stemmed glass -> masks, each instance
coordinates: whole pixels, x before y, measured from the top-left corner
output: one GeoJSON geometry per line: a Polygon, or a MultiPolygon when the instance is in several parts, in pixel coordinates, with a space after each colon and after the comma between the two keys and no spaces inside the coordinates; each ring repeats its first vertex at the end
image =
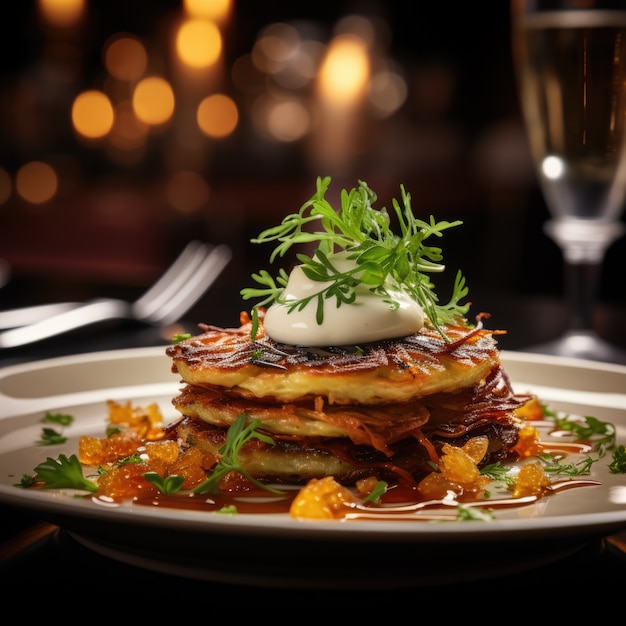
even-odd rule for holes
{"type": "Polygon", "coordinates": [[[602,339],[593,329],[593,317],[605,255],[608,247],[624,233],[621,216],[626,198],[626,3],[622,0],[511,0],[513,54],[518,78],[521,104],[537,174],[551,217],[544,226],[546,234],[554,240],[562,251],[565,265],[565,288],[571,309],[569,329],[559,339],[527,349],[536,352],[626,364],[626,352],[602,339]]]}

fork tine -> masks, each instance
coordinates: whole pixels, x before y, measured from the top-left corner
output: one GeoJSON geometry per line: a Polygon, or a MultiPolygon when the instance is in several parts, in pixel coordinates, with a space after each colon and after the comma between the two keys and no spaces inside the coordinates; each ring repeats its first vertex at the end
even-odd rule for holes
{"type": "Polygon", "coordinates": [[[210,246],[195,240],[188,243],[178,257],[161,277],[141,296],[132,305],[134,314],[141,319],[145,319],[156,313],[162,305],[166,303],[177,290],[193,273],[206,256],[210,246]]]}
{"type": "Polygon", "coordinates": [[[178,289],[173,297],[146,319],[150,322],[165,325],[170,324],[180,319],[203,295],[232,258],[232,252],[227,245],[218,245],[209,252],[193,273],[178,289]]]}
{"type": "Polygon", "coordinates": [[[74,308],[47,317],[34,323],[0,332],[0,348],[13,348],[31,343],[99,322],[116,319],[133,319],[164,325],[178,320],[182,314],[200,298],[231,258],[231,250],[223,245],[212,249],[205,244],[195,241],[190,243],[179,257],[157,282],[133,304],[113,298],[101,298],[85,302],[74,308]]]}

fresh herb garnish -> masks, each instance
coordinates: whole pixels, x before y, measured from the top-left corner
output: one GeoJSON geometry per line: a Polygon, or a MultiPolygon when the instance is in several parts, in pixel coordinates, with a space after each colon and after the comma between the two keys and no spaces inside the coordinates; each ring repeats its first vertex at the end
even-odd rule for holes
{"type": "Polygon", "coordinates": [[[379,503],[381,498],[386,492],[388,487],[388,482],[378,480],[373,490],[364,498],[364,502],[368,502],[379,503]]]}
{"type": "Polygon", "coordinates": [[[238,472],[259,488],[277,494],[284,493],[262,483],[251,476],[242,466],[239,459],[239,453],[243,445],[248,441],[255,438],[272,445],[274,440],[256,430],[261,424],[261,420],[254,420],[246,425],[247,417],[246,413],[241,413],[231,425],[227,431],[225,444],[219,448],[220,459],[213,468],[209,477],[193,489],[193,493],[200,494],[211,493],[215,494],[219,492],[219,482],[221,478],[231,471],[238,472]]]}
{"type": "Polygon", "coordinates": [[[538,457],[544,464],[544,472],[563,474],[571,476],[588,475],[590,474],[592,465],[599,460],[600,457],[595,458],[588,455],[581,461],[574,463],[563,463],[555,460],[553,456],[549,454],[543,454],[538,457]]]}
{"type": "Polygon", "coordinates": [[[238,514],[238,511],[235,505],[231,504],[231,505],[224,506],[217,510],[216,513],[220,514],[229,515],[234,515],[238,514]]]}
{"type": "Polygon", "coordinates": [[[165,495],[171,495],[176,493],[181,489],[184,482],[184,475],[170,475],[164,478],[155,472],[148,472],[143,474],[143,476],[146,480],[154,485],[165,495]]]}
{"type": "Polygon", "coordinates": [[[613,454],[613,459],[608,467],[611,473],[626,473],[626,449],[624,445],[619,445],[614,449],[613,454]]]}
{"type": "Polygon", "coordinates": [[[502,465],[500,461],[486,465],[480,470],[480,474],[488,477],[495,481],[501,481],[508,485],[514,484],[515,480],[510,474],[511,469],[502,465]]]}
{"type": "Polygon", "coordinates": [[[36,481],[34,475],[23,474],[21,478],[19,483],[14,483],[14,487],[29,488],[34,486],[36,481]]]}
{"type": "MultiPolygon", "coordinates": [[[[55,445],[65,443],[68,439],[63,434],[52,428],[47,427],[43,427],[41,437],[37,442],[40,445],[55,445]]],[[[41,421],[43,423],[48,423],[57,424],[61,426],[70,426],[74,420],[73,415],[58,413],[54,413],[47,411],[41,421]]]]}
{"type": "Polygon", "coordinates": [[[389,303],[391,308],[399,305],[387,291],[388,285],[404,291],[421,306],[431,324],[446,338],[442,325],[464,316],[470,307],[459,303],[469,293],[463,275],[458,271],[449,303],[440,304],[429,274],[444,272],[441,247],[425,245],[429,237],[441,237],[445,230],[460,225],[462,221],[436,222],[432,216],[428,222],[416,218],[412,212],[410,194],[401,186],[402,205],[394,198],[392,204],[399,229],[399,235],[391,229],[391,220],[386,208],[374,209],[377,195],[361,180],[356,188],[341,191],[341,208],[337,212],[325,198],[331,179],[318,177],[315,194],[295,213],[284,218],[280,225],[264,230],[252,243],[277,242],[269,262],[283,256],[296,244],[319,244],[314,255],[296,254],[303,272],[310,280],[327,284],[315,293],[300,299],[288,300],[282,297],[288,278],[287,272],[282,267],[275,278],[265,269],[251,276],[262,288],[243,288],[241,294],[243,299],[262,298],[253,310],[274,303],[286,305],[289,312],[301,310],[311,302],[315,303],[317,324],[323,323],[324,301],[335,298],[337,307],[355,302],[357,286],[363,286],[389,303]],[[333,262],[332,255],[341,252],[356,265],[350,269],[341,272],[333,262]],[[309,232],[311,223],[320,223],[320,231],[309,232]]]}
{"type": "Polygon", "coordinates": [[[594,448],[601,456],[604,456],[607,450],[614,448],[616,443],[616,430],[614,425],[609,422],[604,422],[593,416],[584,416],[581,421],[571,421],[568,416],[560,417],[556,416],[552,418],[559,429],[570,432],[576,439],[583,440],[592,440],[594,448]]]}
{"type": "Polygon", "coordinates": [[[86,479],[83,475],[83,471],[81,463],[76,455],[68,456],[60,454],[58,460],[48,457],[46,460],[35,467],[35,482],[43,482],[42,488],[53,489],[69,488],[88,491],[94,493],[99,489],[93,481],[86,479]]]}
{"type": "Polygon", "coordinates": [[[142,458],[140,453],[135,453],[135,454],[119,459],[115,462],[115,466],[118,467],[131,464],[141,464],[145,461],[142,458]]]}
{"type": "Polygon", "coordinates": [[[67,441],[67,437],[66,437],[52,428],[45,428],[45,426],[42,430],[41,436],[37,443],[39,445],[55,445],[64,443],[67,441]]]}
{"type": "Polygon", "coordinates": [[[47,411],[41,421],[43,423],[53,423],[58,424],[62,426],[68,426],[72,424],[75,418],[69,414],[53,413],[47,411]]]}

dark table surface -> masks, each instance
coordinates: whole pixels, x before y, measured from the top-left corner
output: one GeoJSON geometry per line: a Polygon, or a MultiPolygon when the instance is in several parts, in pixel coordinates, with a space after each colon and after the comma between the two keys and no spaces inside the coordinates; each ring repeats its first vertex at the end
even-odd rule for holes
{"type": "MultiPolygon", "coordinates": [[[[277,588],[270,580],[269,585],[205,580],[179,573],[171,574],[119,560],[84,547],[66,530],[38,516],[36,512],[2,504],[0,508],[0,579],[3,590],[35,588],[66,581],[78,598],[82,591],[89,592],[106,580],[118,590],[141,589],[166,590],[167,597],[203,597],[209,593],[214,600],[237,589],[257,608],[274,596],[267,593],[277,588]],[[51,575],[57,583],[45,582],[51,575]]],[[[626,531],[609,536],[592,536],[568,545],[564,550],[546,551],[546,559],[520,559],[519,567],[509,557],[505,568],[484,569],[478,559],[475,568],[465,562],[462,576],[451,576],[449,582],[439,576],[433,585],[421,579],[419,584],[409,583],[411,602],[454,597],[472,598],[474,609],[482,603],[474,593],[506,604],[522,601],[519,594],[545,594],[541,585],[551,584],[550,605],[564,611],[558,589],[563,587],[564,581],[577,582],[590,599],[619,583],[626,585],[626,531]],[[502,595],[503,588],[517,595],[518,600],[512,600],[509,593],[502,595]]],[[[124,324],[87,330],[0,354],[0,366],[83,352],[136,347],[166,345],[165,333],[157,329],[124,324]]],[[[501,342],[503,348],[516,350],[549,338],[564,318],[561,304],[553,299],[495,299],[491,301],[498,327],[507,327],[510,335],[501,342]],[[538,319],[550,320],[555,329],[532,323],[538,319]]],[[[287,587],[289,602],[300,602],[304,608],[323,598],[325,602],[334,597],[356,603],[373,602],[378,604],[409,597],[398,595],[405,585],[399,583],[390,586],[334,589],[287,587]]],[[[626,345],[623,307],[603,307],[601,318],[613,341],[622,346],[626,345]]],[[[450,560],[451,573],[455,571],[454,551],[445,550],[441,558],[450,560]]],[[[496,551],[508,548],[495,544],[489,548],[489,560],[493,561],[496,551]]],[[[416,568],[429,568],[428,563],[421,562],[416,554],[416,568]]],[[[183,327],[193,332],[195,324],[183,323],[183,327]]]]}

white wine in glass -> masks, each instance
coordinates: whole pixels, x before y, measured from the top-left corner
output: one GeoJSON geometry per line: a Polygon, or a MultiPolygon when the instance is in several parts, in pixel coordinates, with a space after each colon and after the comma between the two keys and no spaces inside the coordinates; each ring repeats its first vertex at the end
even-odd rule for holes
{"type": "Polygon", "coordinates": [[[603,0],[512,0],[512,35],[514,59],[518,76],[521,104],[538,178],[551,218],[545,225],[545,231],[559,246],[564,256],[566,293],[571,309],[569,327],[562,337],[527,350],[557,355],[621,363],[626,363],[626,351],[602,339],[594,330],[593,317],[605,255],[608,247],[625,232],[621,217],[626,199],[626,2],[603,0]]]}

